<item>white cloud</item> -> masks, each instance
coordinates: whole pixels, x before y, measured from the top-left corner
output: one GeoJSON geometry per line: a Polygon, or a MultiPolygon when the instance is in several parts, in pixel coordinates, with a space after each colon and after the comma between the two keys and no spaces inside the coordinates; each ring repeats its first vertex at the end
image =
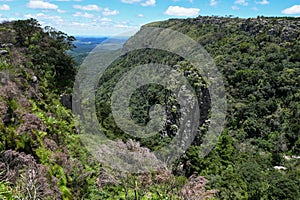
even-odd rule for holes
{"type": "MultiPolygon", "coordinates": [[[[193,0],[184,0],[187,1],[191,3],[193,3],[193,0]]],[[[173,2],[178,2],[183,0],[173,0],[173,2]]]]}
{"type": "Polygon", "coordinates": [[[4,5],[0,5],[0,10],[6,10],[6,11],[10,10],[10,7],[6,4],[2,4],[4,5]]]}
{"type": "Polygon", "coordinates": [[[15,21],[17,19],[15,18],[10,18],[0,17],[0,22],[9,21],[15,21]]]}
{"type": "Polygon", "coordinates": [[[235,4],[241,5],[244,6],[248,6],[248,4],[247,0],[235,0],[235,4]]]}
{"type": "Polygon", "coordinates": [[[231,6],[232,10],[239,10],[239,7],[237,6],[232,6],[232,8],[231,6]]]}
{"type": "Polygon", "coordinates": [[[70,25],[75,26],[79,26],[84,27],[89,26],[89,24],[77,22],[72,22],[72,24],[70,25]]]}
{"type": "Polygon", "coordinates": [[[63,22],[63,18],[62,20],[61,16],[57,16],[47,15],[43,13],[39,13],[35,15],[29,14],[24,15],[25,18],[35,18],[41,20],[41,19],[44,20],[48,20],[52,21],[56,23],[59,23],[63,22]]]}
{"type": "Polygon", "coordinates": [[[0,0],[0,2],[10,2],[14,0],[12,0],[0,0]]]}
{"type": "Polygon", "coordinates": [[[141,0],[121,0],[121,2],[125,3],[130,4],[141,2],[141,0]]]}
{"type": "Polygon", "coordinates": [[[62,16],[56,16],[48,15],[41,13],[37,14],[36,16],[39,18],[47,19],[59,21],[63,21],[61,17],[62,16]]]}
{"type": "Polygon", "coordinates": [[[138,14],[137,16],[142,18],[143,17],[145,16],[142,14],[138,14]]]}
{"type": "Polygon", "coordinates": [[[83,12],[77,12],[72,15],[75,17],[79,17],[90,18],[94,18],[94,15],[92,14],[90,14],[86,12],[82,13],[83,12]]]}
{"type": "Polygon", "coordinates": [[[145,2],[140,4],[143,6],[155,6],[156,2],[156,0],[148,0],[145,2]]]}
{"type": "Polygon", "coordinates": [[[112,20],[108,18],[100,18],[99,21],[104,22],[111,22],[112,20]]]}
{"type": "Polygon", "coordinates": [[[111,25],[112,20],[108,18],[103,18],[99,16],[100,17],[97,17],[92,20],[92,24],[93,24],[97,26],[101,25],[102,26],[106,26],[111,25]]]}
{"type": "Polygon", "coordinates": [[[217,6],[218,2],[215,0],[210,0],[210,6],[217,6]]]}
{"type": "Polygon", "coordinates": [[[257,7],[253,7],[252,10],[257,11],[258,11],[258,8],[257,7]]]}
{"type": "Polygon", "coordinates": [[[102,15],[107,16],[114,15],[118,15],[119,13],[119,11],[117,10],[110,10],[109,8],[105,8],[102,13],[102,15]]]}
{"type": "Polygon", "coordinates": [[[173,16],[183,16],[190,17],[192,16],[199,15],[199,13],[200,9],[196,8],[188,8],[177,6],[169,6],[165,13],[165,14],[173,16]]]}
{"type": "Polygon", "coordinates": [[[119,24],[115,24],[114,27],[124,29],[129,29],[127,30],[134,29],[138,28],[127,23],[117,23],[119,24]]]}
{"type": "Polygon", "coordinates": [[[282,11],[283,14],[300,14],[300,5],[295,5],[293,6],[283,10],[282,11]]]}
{"type": "Polygon", "coordinates": [[[66,13],[66,11],[65,10],[57,9],[57,12],[60,13],[66,13]]]}
{"type": "Polygon", "coordinates": [[[122,0],[120,1],[124,3],[130,4],[141,3],[139,4],[146,7],[147,6],[155,6],[156,4],[156,0],[122,0]]]}
{"type": "Polygon", "coordinates": [[[129,28],[130,26],[129,25],[121,24],[116,24],[115,27],[120,28],[129,28]]]}
{"type": "Polygon", "coordinates": [[[37,18],[33,15],[31,14],[27,14],[23,16],[26,18],[37,18]]]}
{"type": "Polygon", "coordinates": [[[73,8],[82,10],[91,11],[99,11],[102,9],[100,7],[94,4],[90,4],[85,6],[77,5],[73,5],[73,8]]]}
{"type": "MultiPolygon", "coordinates": [[[[73,0],[53,0],[51,1],[64,2],[69,2],[73,0]]],[[[82,2],[84,0],[74,0],[72,1],[78,2],[82,2]]],[[[2,0],[0,0],[0,1],[1,1],[2,0]]]]}
{"type": "Polygon", "coordinates": [[[270,3],[268,0],[262,0],[258,2],[256,1],[255,3],[257,4],[266,5],[270,3]]]}
{"type": "Polygon", "coordinates": [[[41,0],[30,0],[28,4],[27,2],[27,6],[28,8],[37,9],[58,9],[58,6],[54,4],[47,2],[45,2],[41,0]]]}

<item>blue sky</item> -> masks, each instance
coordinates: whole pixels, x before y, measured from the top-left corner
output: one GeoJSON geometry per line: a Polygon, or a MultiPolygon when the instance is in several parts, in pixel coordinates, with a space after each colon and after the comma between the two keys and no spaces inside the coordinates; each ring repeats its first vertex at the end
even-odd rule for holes
{"type": "Polygon", "coordinates": [[[171,18],[182,18],[211,15],[218,15],[220,16],[231,15],[244,18],[251,17],[255,17],[259,15],[270,16],[292,16],[296,17],[300,16],[300,0],[0,0],[0,21],[9,20],[23,19],[32,17],[38,19],[43,26],[49,25],[70,35],[79,35],[110,36],[124,34],[131,34],[128,32],[136,30],[142,25],[154,21],[165,20],[171,18]]]}

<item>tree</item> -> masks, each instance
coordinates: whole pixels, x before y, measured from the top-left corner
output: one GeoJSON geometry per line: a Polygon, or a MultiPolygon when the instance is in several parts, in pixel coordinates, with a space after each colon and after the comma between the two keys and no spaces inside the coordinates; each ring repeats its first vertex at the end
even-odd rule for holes
{"type": "Polygon", "coordinates": [[[16,32],[17,36],[16,38],[17,42],[17,46],[18,45],[21,47],[28,47],[30,46],[33,34],[39,31],[41,31],[40,25],[36,19],[30,18],[31,19],[23,20],[18,20],[13,22],[13,27],[16,32]]]}
{"type": "Polygon", "coordinates": [[[40,81],[46,81],[49,89],[53,90],[59,93],[66,91],[70,91],[73,86],[73,82],[75,79],[76,70],[75,67],[75,63],[70,55],[68,55],[66,51],[75,48],[72,41],[75,41],[75,38],[53,28],[48,26],[43,29],[36,19],[30,19],[24,20],[18,20],[13,23],[13,27],[16,32],[16,40],[17,46],[21,47],[26,48],[27,55],[30,57],[33,65],[33,69],[39,80],[40,81]]]}

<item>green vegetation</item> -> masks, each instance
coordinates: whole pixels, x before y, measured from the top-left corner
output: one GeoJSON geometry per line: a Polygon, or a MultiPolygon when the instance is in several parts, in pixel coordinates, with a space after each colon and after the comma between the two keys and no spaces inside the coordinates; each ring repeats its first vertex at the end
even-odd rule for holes
{"type": "Polygon", "coordinates": [[[0,130],[0,199],[78,199],[88,194],[89,188],[96,185],[96,176],[99,166],[82,146],[74,122],[71,110],[65,108],[59,101],[59,95],[72,90],[73,82],[76,72],[73,60],[65,51],[73,48],[72,42],[74,38],[67,35],[50,27],[42,28],[35,19],[30,19],[4,23],[0,25],[0,46],[10,53],[0,56],[0,62],[1,69],[0,104],[1,109],[0,130]]]}
{"type": "MultiPolygon", "coordinates": [[[[180,57],[160,50],[147,49],[129,53],[118,60],[108,68],[100,80],[97,95],[98,118],[105,133],[111,139],[121,138],[125,141],[131,137],[121,131],[115,123],[110,108],[110,98],[115,85],[123,75],[135,66],[150,63],[156,63],[168,65],[184,73],[192,86],[198,94],[198,99],[206,103],[199,109],[202,110],[199,130],[200,134],[195,139],[192,145],[173,167],[174,175],[184,174],[187,178],[196,172],[209,180],[207,187],[218,191],[215,197],[222,199],[300,199],[299,159],[286,159],[289,155],[299,156],[299,147],[300,119],[299,115],[300,101],[300,69],[299,54],[300,42],[299,18],[273,18],[259,17],[255,19],[248,19],[213,17],[199,17],[192,19],[171,19],[167,21],[151,23],[145,26],[169,28],[186,34],[203,45],[215,61],[218,68],[223,75],[228,103],[228,111],[226,127],[216,146],[205,159],[199,158],[200,147],[202,135],[206,133],[206,127],[205,120],[209,118],[210,100],[207,94],[206,84],[201,75],[193,73],[193,68],[180,57]],[[280,170],[274,166],[281,166],[284,168],[280,170]]],[[[174,136],[174,127],[178,127],[179,110],[178,103],[168,91],[156,85],[151,85],[140,88],[131,97],[131,108],[133,121],[144,126],[149,120],[149,109],[155,104],[159,103],[167,106],[168,122],[164,131],[152,137],[144,139],[133,138],[150,149],[155,150],[169,143],[174,136]]]]}
{"type": "MultiPolygon", "coordinates": [[[[84,148],[79,136],[79,131],[71,111],[62,105],[59,100],[59,94],[70,93],[76,72],[76,67],[71,56],[66,53],[73,49],[74,38],[50,27],[42,28],[37,21],[33,19],[5,22],[0,25],[0,50],[5,50],[0,56],[0,193],[0,199],[208,199],[300,199],[300,137],[300,18],[271,18],[261,17],[250,19],[244,19],[225,17],[199,17],[191,19],[174,19],[145,25],[173,29],[186,34],[203,45],[213,58],[222,74],[227,94],[228,105],[226,126],[213,150],[203,159],[199,157],[199,146],[207,130],[207,125],[210,114],[210,99],[206,83],[203,77],[195,72],[193,66],[181,57],[165,51],[148,49],[131,52],[117,60],[108,68],[100,79],[96,94],[96,105],[99,124],[108,138],[113,139],[121,149],[135,151],[157,150],[169,143],[174,136],[180,115],[180,105],[170,91],[157,84],[153,84],[140,88],[133,94],[130,104],[133,119],[137,124],[146,125],[149,120],[149,109],[155,104],[166,105],[168,121],[165,131],[145,139],[134,138],[122,132],[115,123],[110,106],[110,98],[115,85],[123,75],[135,66],[153,62],[167,65],[183,73],[197,93],[197,98],[203,102],[200,107],[201,114],[199,132],[189,149],[169,168],[162,168],[156,172],[137,174],[122,173],[103,166],[84,148]]],[[[150,152],[144,155],[152,157],[150,152]]]]}

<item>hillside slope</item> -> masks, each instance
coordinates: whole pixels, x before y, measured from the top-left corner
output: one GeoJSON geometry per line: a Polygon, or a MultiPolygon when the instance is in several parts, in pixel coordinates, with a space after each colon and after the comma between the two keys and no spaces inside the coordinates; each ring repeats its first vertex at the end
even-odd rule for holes
{"type": "Polygon", "coordinates": [[[0,199],[76,199],[89,194],[88,190],[92,190],[93,186],[96,186],[96,177],[89,183],[94,172],[98,165],[81,145],[73,119],[72,112],[60,103],[59,95],[71,91],[75,74],[74,62],[71,57],[64,52],[73,48],[72,42],[74,38],[50,27],[42,28],[35,19],[0,23],[0,48],[1,52],[0,59],[0,105],[1,109],[0,132],[0,199]]]}
{"type": "Polygon", "coordinates": [[[143,126],[150,120],[149,111],[154,104],[166,104],[168,120],[165,130],[149,138],[136,138],[126,134],[117,126],[111,113],[110,98],[114,88],[120,77],[135,66],[150,63],[165,64],[183,73],[198,94],[197,98],[202,102],[200,109],[201,114],[198,133],[189,149],[169,168],[163,167],[155,172],[138,174],[120,173],[98,162],[85,148],[81,140],[77,123],[71,111],[60,103],[59,95],[71,93],[76,71],[74,62],[67,52],[74,48],[73,44],[74,38],[50,27],[42,28],[38,22],[33,19],[2,23],[0,27],[0,113],[0,199],[204,199],[212,197],[216,199],[300,199],[300,193],[300,124],[300,18],[270,18],[262,17],[247,19],[220,17],[200,17],[189,19],[172,19],[165,21],[152,23],[145,26],[169,28],[182,32],[200,43],[212,57],[223,76],[228,104],[226,125],[215,147],[204,159],[199,157],[199,146],[207,130],[210,114],[211,104],[206,81],[200,74],[195,73],[193,66],[181,57],[162,50],[147,49],[130,52],[114,62],[105,72],[99,82],[96,94],[96,103],[99,125],[109,139],[113,139],[116,146],[123,152],[144,152],[145,158],[153,159],[153,155],[148,149],[157,150],[169,143],[174,138],[180,115],[179,104],[170,91],[157,84],[151,84],[140,88],[131,96],[130,107],[134,122],[143,126]]]}
{"type": "MultiPolygon", "coordinates": [[[[204,80],[199,76],[188,76],[193,73],[193,68],[180,57],[164,51],[151,49],[137,50],[122,57],[109,67],[100,80],[97,94],[98,118],[107,137],[112,139],[119,138],[126,140],[131,137],[123,132],[115,123],[110,108],[110,98],[117,83],[123,75],[135,66],[152,63],[169,65],[187,75],[186,77],[200,95],[198,99],[206,103],[200,109],[203,117],[200,121],[199,132],[192,145],[173,167],[173,173],[178,175],[183,174],[188,177],[196,172],[209,180],[209,187],[218,190],[217,196],[221,199],[298,199],[300,188],[300,168],[299,164],[300,146],[300,53],[300,18],[291,18],[261,17],[245,19],[221,17],[200,17],[196,18],[182,19],[175,19],[147,24],[143,27],[156,27],[173,29],[187,35],[200,43],[213,58],[218,68],[223,75],[228,103],[226,127],[213,151],[204,159],[199,158],[201,139],[206,130],[204,121],[209,118],[210,103],[204,80]]],[[[167,106],[168,120],[165,131],[146,139],[136,138],[142,145],[154,150],[161,148],[170,142],[174,136],[172,127],[178,127],[178,120],[180,116],[177,104],[171,101],[172,95],[157,85],[149,85],[142,88],[132,95],[130,107],[133,120],[140,125],[146,125],[149,120],[149,110],[152,105],[159,103],[167,106]]]]}

